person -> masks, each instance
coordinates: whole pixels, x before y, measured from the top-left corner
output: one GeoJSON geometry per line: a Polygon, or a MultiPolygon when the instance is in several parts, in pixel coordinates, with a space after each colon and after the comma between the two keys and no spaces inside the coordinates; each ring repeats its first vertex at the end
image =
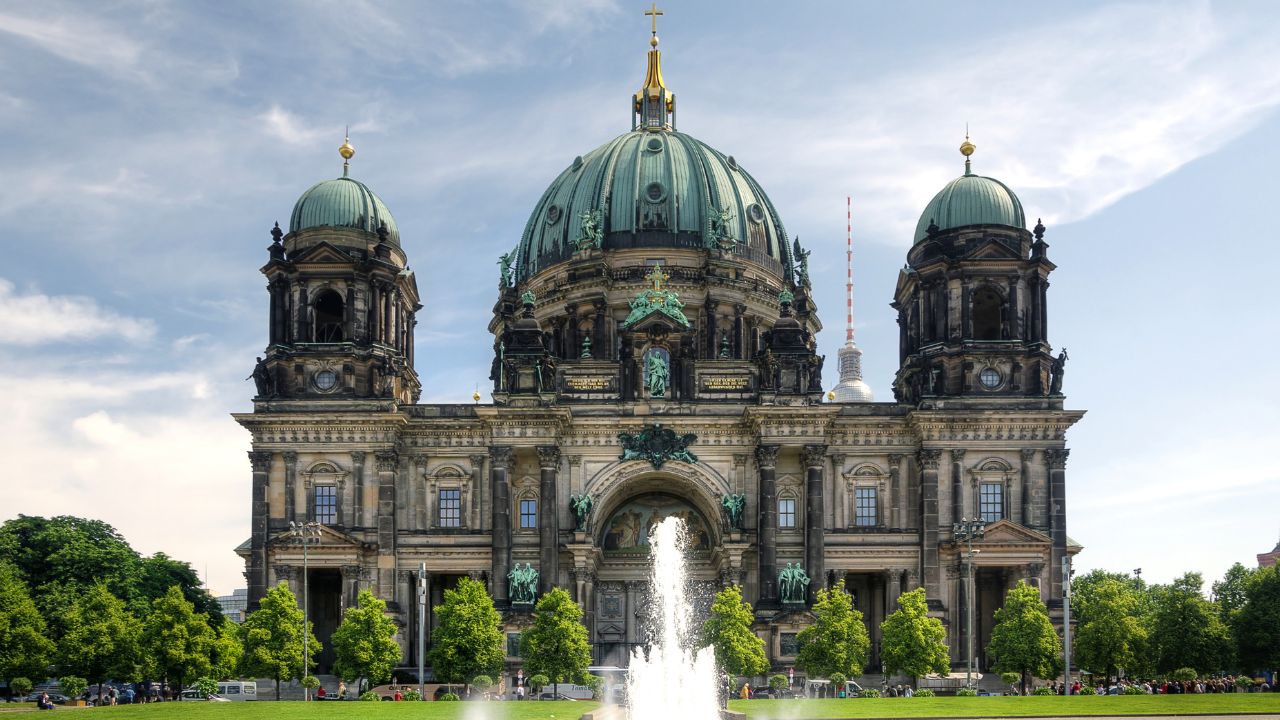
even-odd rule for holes
{"type": "Polygon", "coordinates": [[[326,700],[326,690],[323,685],[320,685],[317,690],[316,695],[317,699],[322,700],[326,700]]]}
{"type": "Polygon", "coordinates": [[[109,701],[109,706],[115,706],[118,704],[118,700],[119,694],[118,690],[115,686],[111,686],[108,693],[109,701]]]}
{"type": "Polygon", "coordinates": [[[394,694],[394,701],[402,701],[403,697],[402,693],[398,688],[394,694]]]}
{"type": "Polygon", "coordinates": [[[744,683],[740,691],[740,699],[745,700],[750,699],[750,687],[748,682],[744,682],[744,683]]]}
{"type": "Polygon", "coordinates": [[[914,693],[913,689],[909,684],[904,688],[903,697],[909,698],[913,697],[914,693]]]}
{"type": "Polygon", "coordinates": [[[338,700],[345,700],[346,696],[347,688],[345,682],[340,680],[338,688],[338,700]]]}
{"type": "Polygon", "coordinates": [[[525,689],[524,685],[519,685],[516,689],[516,700],[520,701],[524,700],[525,694],[525,689]]]}

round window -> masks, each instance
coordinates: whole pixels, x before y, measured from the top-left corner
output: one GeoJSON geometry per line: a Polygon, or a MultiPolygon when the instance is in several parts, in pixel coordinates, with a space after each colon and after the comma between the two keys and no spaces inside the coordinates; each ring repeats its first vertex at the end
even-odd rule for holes
{"type": "Polygon", "coordinates": [[[765,216],[763,208],[759,204],[753,203],[747,207],[747,214],[749,219],[753,222],[759,224],[764,222],[765,216]]]}
{"type": "Polygon", "coordinates": [[[313,381],[316,387],[322,391],[328,391],[336,387],[338,380],[336,373],[331,370],[326,369],[315,373],[313,381]]]}
{"type": "Polygon", "coordinates": [[[549,225],[553,225],[557,223],[561,216],[561,208],[557,205],[552,205],[547,208],[546,215],[546,223],[549,225]]]}
{"type": "Polygon", "coordinates": [[[645,190],[646,198],[651,202],[657,203],[662,201],[666,196],[666,191],[664,187],[661,183],[655,181],[650,183],[645,190]]]}
{"type": "Polygon", "coordinates": [[[652,137],[647,141],[646,146],[650,152],[660,152],[663,148],[662,140],[656,137],[652,137]]]}
{"type": "Polygon", "coordinates": [[[1000,372],[993,368],[987,367],[982,370],[979,375],[979,379],[982,385],[987,388],[996,388],[1002,383],[1002,377],[1000,372]]]}

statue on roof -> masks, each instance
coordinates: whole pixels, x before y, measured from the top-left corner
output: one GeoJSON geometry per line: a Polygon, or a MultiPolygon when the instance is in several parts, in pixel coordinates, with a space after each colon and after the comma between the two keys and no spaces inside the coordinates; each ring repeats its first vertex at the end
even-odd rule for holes
{"type": "Polygon", "coordinates": [[[809,278],[808,259],[812,251],[807,251],[803,249],[799,243],[798,236],[793,241],[793,250],[798,265],[797,274],[798,272],[797,286],[806,288],[811,287],[809,278]]]}
{"type": "Polygon", "coordinates": [[[498,263],[501,267],[500,274],[500,283],[503,288],[510,287],[512,279],[512,269],[513,253],[505,253],[500,256],[498,263]]]}
{"type": "Polygon", "coordinates": [[[1056,358],[1053,359],[1051,366],[1051,382],[1049,394],[1056,395],[1061,393],[1063,376],[1065,371],[1065,364],[1069,358],[1066,347],[1064,347],[1056,358]]]}
{"type": "Polygon", "coordinates": [[[718,210],[713,210],[708,213],[707,224],[704,241],[705,246],[709,249],[718,249],[724,251],[732,250],[737,244],[737,240],[733,236],[730,229],[735,217],[726,207],[718,210]]]}
{"type": "Polygon", "coordinates": [[[603,232],[601,225],[601,212],[597,209],[584,211],[579,215],[580,225],[580,232],[576,242],[577,247],[580,252],[586,252],[591,249],[598,249],[602,248],[603,232]]]}

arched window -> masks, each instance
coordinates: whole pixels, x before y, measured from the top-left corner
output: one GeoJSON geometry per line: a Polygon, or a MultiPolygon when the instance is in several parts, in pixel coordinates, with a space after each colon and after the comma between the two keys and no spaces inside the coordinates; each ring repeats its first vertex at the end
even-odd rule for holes
{"type": "Polygon", "coordinates": [[[342,342],[344,338],[344,301],[338,293],[332,290],[326,290],[317,295],[315,302],[315,337],[317,342],[342,342]]]}
{"type": "Polygon", "coordinates": [[[1002,339],[1002,324],[1003,298],[995,289],[988,286],[977,289],[973,294],[972,307],[972,322],[973,338],[977,340],[997,340],[1002,339]]]}

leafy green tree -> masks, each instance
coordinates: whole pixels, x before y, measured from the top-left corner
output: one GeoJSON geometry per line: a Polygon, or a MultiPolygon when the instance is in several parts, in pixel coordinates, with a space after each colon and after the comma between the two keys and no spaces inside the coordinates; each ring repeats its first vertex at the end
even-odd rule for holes
{"type": "Polygon", "coordinates": [[[940,619],[928,617],[926,592],[923,587],[899,595],[899,609],[890,614],[881,625],[882,632],[881,657],[888,674],[902,672],[914,679],[932,673],[947,673],[950,668],[950,660],[946,642],[946,633],[940,619]]]}
{"type": "Polygon", "coordinates": [[[769,665],[765,652],[763,639],[754,634],[750,628],[755,620],[751,605],[743,599],[740,586],[731,585],[718,592],[711,607],[709,616],[703,625],[703,642],[713,648],[717,664],[724,672],[732,676],[755,676],[767,672],[769,665]]]}
{"type": "Polygon", "coordinates": [[[141,573],[136,587],[138,595],[151,602],[167,594],[174,585],[179,587],[185,600],[192,604],[195,612],[206,615],[212,628],[221,624],[222,616],[221,607],[217,601],[204,587],[196,571],[189,563],[173,559],[160,551],[142,560],[140,567],[141,573]]]}
{"type": "Polygon", "coordinates": [[[1246,594],[1248,582],[1256,571],[1236,562],[1226,572],[1222,580],[1214,582],[1212,586],[1212,592],[1222,620],[1229,624],[1234,614],[1243,608],[1246,602],[1246,594]]]}
{"type": "Polygon", "coordinates": [[[525,667],[532,673],[545,675],[554,683],[583,681],[591,661],[590,646],[586,629],[582,622],[583,612],[563,588],[556,587],[539,599],[535,607],[533,626],[521,633],[520,648],[525,667]]]}
{"type": "MultiPolygon", "coordinates": [[[[1108,679],[1115,677],[1119,668],[1133,668],[1136,653],[1146,638],[1147,631],[1137,617],[1138,594],[1131,585],[1114,578],[1102,578],[1091,585],[1073,650],[1079,666],[1095,672],[1102,671],[1108,679]]],[[[1077,591],[1073,585],[1073,599],[1077,591]]]]}
{"type": "Polygon", "coordinates": [[[100,583],[91,586],[74,602],[65,615],[66,633],[58,647],[58,656],[61,672],[81,677],[98,686],[107,679],[132,680],[139,678],[141,659],[139,642],[140,628],[138,621],[127,610],[124,602],[112,594],[105,584],[100,583]]]}
{"type": "MultiPolygon", "coordinates": [[[[258,610],[248,615],[242,628],[242,640],[245,648],[240,670],[255,677],[269,677],[275,679],[277,701],[280,695],[280,683],[286,680],[301,679],[310,673],[303,668],[303,628],[304,616],[295,596],[284,582],[265,593],[258,610]]],[[[306,667],[308,671],[314,664],[314,655],[322,649],[313,632],[313,624],[308,621],[306,629],[308,634],[306,667]]]]}
{"type": "Polygon", "coordinates": [[[215,631],[216,636],[210,652],[210,673],[213,678],[225,680],[239,677],[239,668],[244,652],[240,626],[224,616],[220,624],[216,626],[215,631]]]}
{"type": "Polygon", "coordinates": [[[45,623],[16,569],[6,562],[0,561],[0,679],[11,679],[17,676],[45,677],[47,673],[49,659],[53,652],[53,643],[45,637],[45,623]]]}
{"type": "Polygon", "coordinates": [[[1218,609],[1202,595],[1203,580],[1200,574],[1191,572],[1177,579],[1170,585],[1153,587],[1154,611],[1151,622],[1151,637],[1156,657],[1156,671],[1167,674],[1179,668],[1192,668],[1201,673],[1207,673],[1222,670],[1231,655],[1229,634],[1218,609]]]}
{"type": "Polygon", "coordinates": [[[386,603],[367,590],[362,590],[359,594],[356,608],[348,608],[342,621],[331,639],[336,657],[334,672],[347,681],[353,681],[359,677],[367,677],[373,686],[386,681],[401,658],[400,648],[394,638],[396,627],[394,621],[385,614],[386,603]]]}
{"type": "Polygon", "coordinates": [[[26,677],[19,676],[11,679],[9,683],[11,698],[22,698],[29,694],[33,685],[31,680],[26,677]]]}
{"type": "Polygon", "coordinates": [[[505,646],[500,617],[483,583],[463,576],[455,589],[445,591],[443,603],[434,609],[437,616],[437,627],[433,634],[433,647],[429,654],[437,678],[446,683],[469,683],[470,679],[481,674],[496,675],[500,673],[505,657],[505,646]]]}
{"type": "Polygon", "coordinates": [[[994,669],[998,672],[1017,672],[1021,681],[1021,693],[1025,696],[1028,675],[1046,679],[1056,676],[1062,648],[1059,638],[1048,616],[1047,608],[1041,598],[1039,590],[1021,581],[1007,593],[1003,605],[994,613],[995,624],[987,651],[994,659],[994,669]]]}
{"type": "Polygon", "coordinates": [[[812,610],[815,616],[815,623],[801,631],[796,638],[799,646],[796,665],[815,677],[827,677],[835,671],[851,676],[860,676],[867,662],[870,640],[861,612],[853,608],[851,595],[845,590],[843,579],[832,588],[819,590],[812,610]]]}
{"type": "Polygon", "coordinates": [[[1242,666],[1251,670],[1280,667],[1280,568],[1272,566],[1257,570],[1250,577],[1245,587],[1245,602],[1233,619],[1233,626],[1239,660],[1242,666]]]}
{"type": "Polygon", "coordinates": [[[208,673],[211,666],[210,659],[217,638],[205,615],[196,613],[192,604],[186,600],[179,585],[172,585],[166,594],[153,602],[151,612],[143,623],[142,645],[147,661],[147,667],[153,674],[185,688],[188,681],[208,673]]]}

